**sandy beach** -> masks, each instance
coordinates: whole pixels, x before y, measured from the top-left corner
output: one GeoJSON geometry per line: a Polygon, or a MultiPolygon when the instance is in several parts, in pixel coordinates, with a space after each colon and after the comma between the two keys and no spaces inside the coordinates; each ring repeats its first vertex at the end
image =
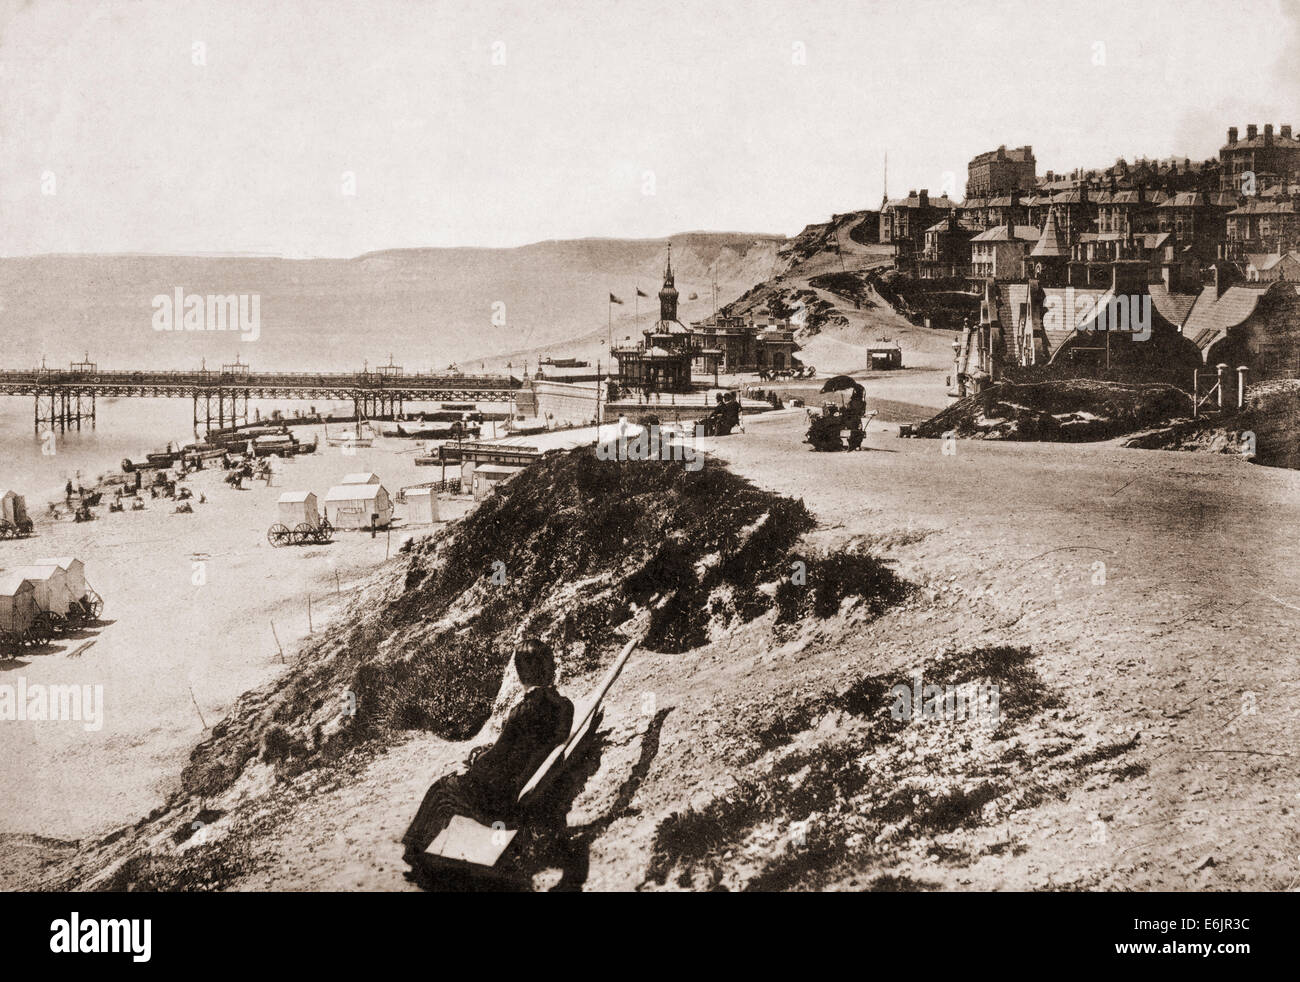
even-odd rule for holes
{"type": "MultiPolygon", "coordinates": [[[[191,747],[222,718],[239,695],[284,671],[278,647],[291,660],[298,642],[308,634],[308,597],[316,631],[340,610],[338,591],[348,592],[411,535],[427,534],[434,526],[404,527],[405,506],[398,504],[391,534],[339,532],[330,545],[272,548],[265,530],[276,521],[276,500],[285,490],[311,490],[321,497],[348,472],[375,471],[393,497],[402,486],[441,478],[440,468],[415,466],[414,442],[379,437],[372,448],[355,448],[351,457],[321,441],[317,453],[274,462],[275,475],[270,486],[259,480],[242,492],[224,485],[220,469],[193,473],[184,482],[193,492],[194,514],[174,514],[175,501],[145,497],[146,512],[108,513],[106,497],[95,522],[51,521],[39,499],[29,501],[38,528],[33,539],[0,542],[0,567],[9,568],[49,556],[73,555],[84,560],[88,582],[106,599],[102,623],[0,662],[0,684],[103,686],[103,727],[89,732],[80,722],[0,722],[0,782],[9,792],[0,831],[76,839],[140,817],[159,805],[175,782],[191,747]]],[[[442,518],[461,515],[470,505],[466,499],[442,501],[442,518]]],[[[311,432],[304,426],[299,437],[310,442],[311,432]]]]}

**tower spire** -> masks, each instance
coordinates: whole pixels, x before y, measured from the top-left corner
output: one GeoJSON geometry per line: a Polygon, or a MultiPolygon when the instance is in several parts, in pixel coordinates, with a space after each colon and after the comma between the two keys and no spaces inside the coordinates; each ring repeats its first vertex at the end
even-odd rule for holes
{"type": "Polygon", "coordinates": [[[671,322],[677,320],[677,311],[678,293],[675,288],[673,274],[671,266],[671,243],[669,243],[668,254],[663,287],[659,293],[660,305],[660,321],[671,322]]]}

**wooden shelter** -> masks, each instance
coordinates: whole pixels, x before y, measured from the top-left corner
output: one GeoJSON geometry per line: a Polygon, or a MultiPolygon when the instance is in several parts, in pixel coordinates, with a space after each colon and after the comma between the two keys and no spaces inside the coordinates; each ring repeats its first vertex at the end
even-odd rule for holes
{"type": "Polygon", "coordinates": [[[431,524],[439,521],[438,501],[436,493],[433,488],[427,487],[407,488],[405,493],[407,508],[406,524],[431,524]]]}
{"type": "Polygon", "coordinates": [[[74,595],[65,571],[55,564],[41,564],[16,567],[7,572],[28,580],[33,584],[36,603],[39,609],[67,617],[70,611],[76,612],[79,595],[74,595]]]}
{"type": "Polygon", "coordinates": [[[37,559],[35,566],[56,566],[64,573],[70,594],[75,598],[79,600],[88,594],[89,590],[84,571],[84,563],[79,559],[69,556],[37,559]]]}
{"type": "Polygon", "coordinates": [[[25,497],[11,490],[0,490],[0,518],[16,526],[28,520],[25,497]]]}
{"type": "Polygon", "coordinates": [[[391,523],[393,507],[388,494],[381,484],[348,484],[335,486],[326,493],[324,504],[327,518],[335,529],[359,529],[370,528],[373,523],[377,527],[386,527],[391,523]]]}
{"type": "Polygon", "coordinates": [[[35,587],[32,581],[16,573],[2,573],[0,577],[0,635],[16,641],[25,638],[31,630],[40,609],[35,598],[35,587]]]}
{"type": "Polygon", "coordinates": [[[472,488],[474,500],[480,500],[493,492],[500,484],[521,471],[523,467],[494,464],[479,464],[474,469],[472,479],[472,488]]]}
{"type": "Polygon", "coordinates": [[[277,503],[278,520],[292,530],[303,523],[315,528],[320,524],[317,496],[313,492],[305,491],[287,491],[280,495],[277,503]]]}

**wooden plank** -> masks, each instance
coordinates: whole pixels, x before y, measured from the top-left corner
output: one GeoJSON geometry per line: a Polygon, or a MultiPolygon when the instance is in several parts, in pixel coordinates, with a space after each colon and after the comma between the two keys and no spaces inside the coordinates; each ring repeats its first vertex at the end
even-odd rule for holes
{"type": "Polygon", "coordinates": [[[642,638],[636,636],[626,644],[593,695],[575,707],[575,716],[568,740],[550,754],[522,789],[517,800],[521,801],[538,786],[561,757],[567,759],[586,734],[604,697],[617,679],[630,655],[642,638]]]}

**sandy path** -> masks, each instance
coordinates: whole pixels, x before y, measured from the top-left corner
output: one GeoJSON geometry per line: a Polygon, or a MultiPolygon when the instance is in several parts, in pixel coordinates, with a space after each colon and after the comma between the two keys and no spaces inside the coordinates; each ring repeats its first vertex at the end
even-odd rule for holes
{"type": "Polygon", "coordinates": [[[887,432],[868,436],[868,453],[810,455],[798,442],[800,422],[788,418],[756,422],[742,441],[716,440],[719,455],[758,484],[801,498],[842,536],[913,527],[939,531],[899,554],[904,575],[948,589],[955,623],[965,628],[982,623],[992,643],[1028,644],[1042,653],[1038,668],[1087,717],[1123,732],[1140,731],[1146,774],[1126,784],[1085,790],[1032,816],[1031,848],[1019,857],[988,859],[949,885],[1048,885],[1045,876],[1135,888],[1281,888],[1300,873],[1300,832],[1293,817],[1300,806],[1300,644],[1300,543],[1288,532],[1300,522],[1300,473],[1252,466],[1237,458],[1130,450],[1108,446],[959,442],[947,456],[940,441],[896,440],[887,432]]]}
{"type": "MultiPolygon", "coordinates": [[[[330,546],[270,548],[264,532],[275,520],[276,498],[287,489],[312,489],[320,497],[347,472],[374,470],[392,495],[403,485],[438,478],[437,468],[416,468],[408,441],[378,439],[374,448],[356,448],[353,457],[323,445],[315,455],[275,462],[279,470],[271,488],[258,481],[247,492],[226,488],[218,471],[192,475],[186,483],[209,498],[190,515],[170,515],[174,502],[145,498],[149,511],[111,514],[103,506],[95,523],[42,522],[34,539],[0,544],[0,565],[12,566],[48,555],[78,555],[86,564],[88,581],[106,598],[105,623],[74,639],[0,663],[1,683],[103,685],[105,711],[102,729],[91,733],[73,722],[0,722],[0,785],[9,790],[0,806],[0,832],[31,832],[72,839],[149,813],[174,783],[191,746],[205,734],[200,714],[209,727],[222,718],[240,694],[282,672],[271,620],[287,654],[308,631],[307,596],[313,596],[312,622],[317,631],[337,609],[336,585],[346,591],[382,562],[389,547],[395,553],[406,533],[395,527],[391,537],[341,532],[330,546]],[[96,642],[77,658],[68,655],[90,638],[96,642]]],[[[464,511],[459,502],[443,514],[464,511]]]]}

